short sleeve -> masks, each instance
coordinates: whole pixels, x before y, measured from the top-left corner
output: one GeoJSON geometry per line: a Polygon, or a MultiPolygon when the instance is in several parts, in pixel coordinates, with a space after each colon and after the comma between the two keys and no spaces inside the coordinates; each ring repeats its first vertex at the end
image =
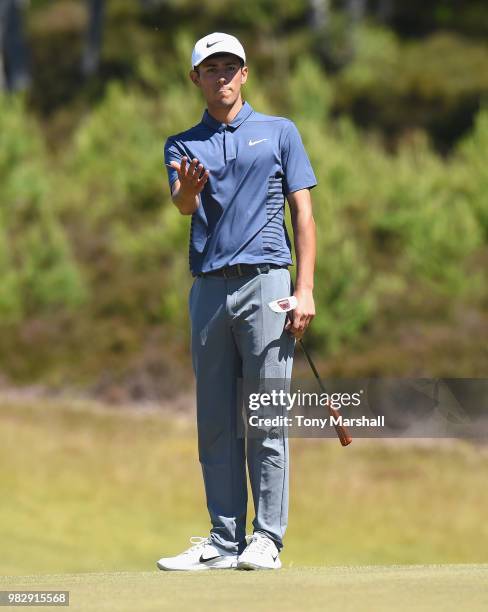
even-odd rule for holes
{"type": "Polygon", "coordinates": [[[300,135],[295,125],[292,121],[287,121],[282,138],[281,149],[281,156],[282,166],[284,173],[284,191],[285,195],[306,188],[310,189],[317,185],[317,181],[300,135]]]}
{"type": "Polygon", "coordinates": [[[168,166],[172,160],[180,163],[183,155],[179,149],[177,144],[172,138],[168,138],[165,144],[164,151],[164,158],[168,175],[169,187],[170,185],[170,192],[174,183],[178,178],[178,174],[176,169],[168,166]]]}

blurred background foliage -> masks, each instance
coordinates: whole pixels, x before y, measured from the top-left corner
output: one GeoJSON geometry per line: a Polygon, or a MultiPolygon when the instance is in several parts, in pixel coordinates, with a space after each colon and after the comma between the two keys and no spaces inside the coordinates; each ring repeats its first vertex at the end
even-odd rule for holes
{"type": "Polygon", "coordinates": [[[17,7],[22,18],[26,62],[13,65],[3,36],[4,90],[0,97],[0,372],[11,383],[41,382],[58,387],[69,385],[136,398],[175,392],[189,374],[187,295],[191,282],[187,261],[189,219],[181,216],[170,202],[163,159],[164,139],[198,122],[205,104],[188,78],[190,52],[195,39],[211,31],[228,31],[240,37],[249,54],[250,78],[243,94],[260,112],[290,116],[298,125],[320,183],[313,193],[318,235],[316,290],[317,314],[307,338],[325,373],[341,376],[408,375],[425,376],[486,376],[488,316],[486,272],[488,260],[488,102],[488,8],[483,1],[352,1],[202,0],[197,7],[187,0],[124,0],[100,2],[38,0],[17,7]]]}

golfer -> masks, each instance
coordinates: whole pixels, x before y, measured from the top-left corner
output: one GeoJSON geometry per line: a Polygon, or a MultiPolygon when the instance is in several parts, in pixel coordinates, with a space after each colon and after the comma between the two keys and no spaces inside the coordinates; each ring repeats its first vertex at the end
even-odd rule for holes
{"type": "Polygon", "coordinates": [[[265,436],[238,436],[238,380],[290,380],[296,339],[301,337],[314,316],[313,282],[315,259],[315,231],[310,192],[317,182],[296,126],[289,119],[261,114],[242,98],[241,89],[249,76],[244,49],[234,36],[217,32],[200,39],[193,48],[190,79],[202,91],[207,107],[199,124],[168,139],[164,148],[172,200],[182,214],[191,216],[189,267],[194,278],[189,297],[192,360],[196,383],[198,446],[211,525],[209,537],[192,537],[190,548],[177,556],[162,558],[156,563],[161,570],[253,569],[278,569],[288,514],[288,440],[282,428],[274,428],[265,436]],[[290,206],[296,256],[296,279],[293,287],[288,268],[292,263],[290,244],[284,221],[285,196],[290,206]],[[298,304],[290,319],[269,309],[268,302],[294,294],[298,304]],[[246,535],[247,487],[246,458],[254,504],[253,535],[246,535]]]}

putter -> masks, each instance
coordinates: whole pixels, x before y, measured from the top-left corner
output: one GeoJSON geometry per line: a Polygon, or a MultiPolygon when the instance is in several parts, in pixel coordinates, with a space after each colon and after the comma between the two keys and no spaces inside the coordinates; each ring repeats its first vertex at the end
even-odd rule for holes
{"type": "MultiPolygon", "coordinates": [[[[268,305],[272,311],[277,313],[284,312],[288,313],[296,308],[297,304],[297,300],[295,296],[290,296],[269,302],[268,305]]],[[[322,392],[327,393],[321,380],[316,367],[302,339],[299,339],[299,343],[303,351],[315,377],[322,392]]],[[[336,423],[334,427],[338,436],[342,446],[347,446],[352,442],[352,438],[345,427],[336,423]]],[[[336,419],[340,414],[337,410],[331,407],[329,403],[327,403],[329,414],[336,419]]]]}

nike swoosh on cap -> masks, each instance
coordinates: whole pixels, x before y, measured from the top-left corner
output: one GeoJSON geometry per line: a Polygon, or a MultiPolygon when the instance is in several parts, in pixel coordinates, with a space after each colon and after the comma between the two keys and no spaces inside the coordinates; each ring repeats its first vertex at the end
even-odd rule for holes
{"type": "Polygon", "coordinates": [[[209,48],[220,42],[222,42],[222,40],[217,40],[219,41],[215,41],[211,43],[209,42],[207,42],[206,47],[209,48]]]}
{"type": "Polygon", "coordinates": [[[203,563],[206,562],[219,558],[222,555],[218,555],[211,557],[207,558],[203,558],[203,554],[202,554],[199,559],[199,562],[203,563]]]}

